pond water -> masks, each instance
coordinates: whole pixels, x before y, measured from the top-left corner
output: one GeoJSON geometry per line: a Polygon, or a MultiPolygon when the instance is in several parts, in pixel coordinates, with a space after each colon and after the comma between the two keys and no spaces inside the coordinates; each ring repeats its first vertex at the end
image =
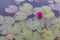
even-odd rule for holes
{"type": "Polygon", "coordinates": [[[0,0],[0,40],[60,40],[60,0],[0,0]]]}

